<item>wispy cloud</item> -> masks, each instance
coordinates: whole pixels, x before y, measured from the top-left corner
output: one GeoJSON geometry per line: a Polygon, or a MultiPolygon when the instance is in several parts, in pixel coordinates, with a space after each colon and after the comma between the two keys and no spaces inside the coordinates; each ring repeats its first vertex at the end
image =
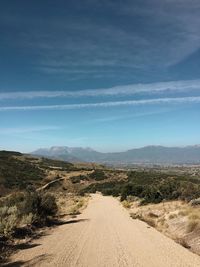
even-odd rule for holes
{"type": "Polygon", "coordinates": [[[38,126],[36,127],[15,127],[7,128],[3,127],[5,128],[0,128],[0,134],[16,134],[27,133],[40,132],[54,130],[58,130],[62,128],[55,126],[38,126]]]}
{"type": "MultiPolygon", "coordinates": [[[[140,0],[133,1],[129,1],[129,4],[125,5],[122,3],[120,8],[116,8],[115,4],[115,12],[122,14],[132,17],[136,15],[144,16],[146,19],[151,18],[151,23],[146,26],[153,25],[158,29],[157,31],[161,38],[159,44],[159,51],[165,51],[164,54],[157,52],[157,54],[159,61],[163,59],[162,64],[166,64],[168,66],[179,63],[194,52],[199,49],[199,44],[200,38],[199,33],[200,19],[199,15],[200,7],[200,2],[197,0],[188,1],[186,0],[166,0],[168,1],[152,0],[151,2],[140,0]],[[163,37],[161,31],[165,33],[163,37]],[[162,27],[163,31],[159,28],[162,27]],[[168,40],[170,40],[170,45],[168,41],[168,40]]],[[[150,42],[149,46],[151,53],[154,51],[152,44],[155,41],[148,38],[150,42]]],[[[158,50],[158,47],[155,48],[158,50]]]]}
{"type": "Polygon", "coordinates": [[[200,96],[196,97],[187,97],[167,98],[161,98],[142,100],[117,101],[108,102],[92,103],[74,104],[70,104],[62,105],[64,104],[58,105],[48,105],[28,106],[16,106],[0,107],[0,111],[27,111],[31,110],[35,111],[40,110],[66,110],[75,109],[96,108],[104,108],[122,106],[137,106],[141,105],[172,104],[185,104],[196,103],[200,103],[200,96]]]}
{"type": "Polygon", "coordinates": [[[153,94],[157,93],[168,92],[189,92],[194,90],[200,92],[200,80],[189,80],[185,81],[184,80],[180,81],[163,82],[147,84],[135,84],[122,86],[118,86],[110,88],[105,88],[74,91],[66,91],[62,90],[58,91],[36,91],[16,92],[0,93],[0,100],[11,99],[23,99],[46,98],[50,98],[73,97],[87,97],[110,96],[120,96],[133,95],[143,93],[153,94]]]}
{"type": "MultiPolygon", "coordinates": [[[[143,26],[133,30],[128,27],[121,27],[121,25],[113,25],[109,23],[104,27],[96,22],[84,21],[83,23],[71,21],[67,25],[61,21],[56,24],[65,31],[70,31],[71,29],[79,35],[81,46],[75,37],[64,39],[62,34],[62,42],[51,38],[50,42],[51,46],[51,55],[48,60],[44,59],[44,65],[51,67],[57,67],[57,71],[65,69],[67,72],[69,64],[71,67],[78,63],[77,68],[84,71],[86,66],[97,67],[102,66],[107,67],[112,66],[116,68],[118,66],[125,66],[130,68],[137,67],[144,69],[150,67],[155,67],[155,61],[158,68],[165,67],[178,63],[198,49],[200,40],[199,33],[200,20],[199,13],[199,1],[193,0],[191,4],[190,1],[184,0],[179,1],[175,0],[166,1],[162,2],[158,0],[146,1],[137,0],[135,1],[127,1],[126,4],[118,1],[108,1],[111,3],[102,2],[101,8],[107,7],[116,17],[121,16],[131,23],[135,22],[137,17],[143,18],[143,26]],[[82,37],[82,32],[87,32],[88,39],[82,37]],[[77,54],[79,55],[79,60],[74,60],[77,54]],[[157,29],[152,32],[152,28],[157,29]],[[56,53],[52,53],[56,49],[56,53]],[[62,56],[58,56],[59,52],[62,56]]],[[[44,40],[44,48],[48,44],[44,40]]],[[[38,44],[41,45],[41,37],[38,44]]],[[[105,74],[108,70],[104,68],[105,74]]],[[[98,1],[94,1],[96,6],[98,1]]]]}
{"type": "Polygon", "coordinates": [[[200,38],[199,33],[200,21],[199,10],[200,6],[198,0],[194,0],[190,1],[186,0],[169,0],[165,1],[155,0],[150,1],[138,0],[133,1],[129,0],[125,1],[93,1],[77,1],[74,6],[71,1],[67,1],[61,8],[69,12],[62,16],[60,11],[59,16],[55,14],[53,19],[48,16],[41,16],[42,12],[35,16],[31,15],[27,12],[9,12],[9,8],[1,10],[0,19],[6,29],[3,37],[6,46],[8,42],[22,49],[29,49],[30,52],[34,51],[31,58],[31,67],[34,66],[36,71],[51,75],[58,75],[58,73],[65,76],[65,80],[80,77],[84,79],[86,76],[91,78],[95,71],[102,71],[104,75],[108,74],[109,69],[113,70],[117,79],[119,67],[127,67],[121,71],[121,75],[128,75],[130,81],[133,76],[139,76],[134,72],[134,68],[141,68],[140,76],[146,75],[149,79],[149,74],[157,77],[159,72],[164,71],[170,66],[181,61],[199,48],[200,38]],[[12,34],[8,34],[13,26],[15,30],[12,34]],[[155,69],[155,73],[151,74],[153,69],[155,69]]]}
{"type": "Polygon", "coordinates": [[[95,119],[91,121],[89,121],[89,123],[93,122],[97,123],[101,122],[105,123],[103,122],[109,122],[118,121],[122,120],[135,118],[142,117],[150,116],[164,113],[171,112],[172,110],[171,108],[169,109],[170,108],[166,109],[154,111],[141,112],[137,113],[123,115],[106,117],[100,118],[95,119]]]}

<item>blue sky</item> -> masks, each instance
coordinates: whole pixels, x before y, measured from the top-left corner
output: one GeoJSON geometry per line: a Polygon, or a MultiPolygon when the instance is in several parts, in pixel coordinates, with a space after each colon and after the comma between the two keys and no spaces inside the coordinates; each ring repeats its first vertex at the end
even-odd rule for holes
{"type": "Polygon", "coordinates": [[[28,152],[40,147],[48,147],[54,145],[79,146],[88,146],[101,151],[120,151],[135,147],[150,145],[183,146],[200,143],[200,4],[199,0],[142,0],[128,1],[111,0],[41,1],[36,0],[32,1],[19,0],[21,1],[1,1],[0,6],[0,138],[0,149],[7,149],[28,152]]]}

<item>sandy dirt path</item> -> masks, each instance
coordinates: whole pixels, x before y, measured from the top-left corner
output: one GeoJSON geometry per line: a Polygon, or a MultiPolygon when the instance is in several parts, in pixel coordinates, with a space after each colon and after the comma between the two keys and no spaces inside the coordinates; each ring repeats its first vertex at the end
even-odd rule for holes
{"type": "Polygon", "coordinates": [[[8,266],[18,266],[79,267],[100,267],[125,266],[132,267],[136,266],[151,267],[196,267],[200,266],[200,257],[192,253],[147,225],[140,221],[131,219],[128,213],[117,200],[111,197],[104,197],[95,193],[92,197],[86,210],[79,216],[69,223],[59,226],[50,231],[49,234],[35,241],[31,244],[30,248],[22,250],[11,257],[12,263],[8,266]]]}

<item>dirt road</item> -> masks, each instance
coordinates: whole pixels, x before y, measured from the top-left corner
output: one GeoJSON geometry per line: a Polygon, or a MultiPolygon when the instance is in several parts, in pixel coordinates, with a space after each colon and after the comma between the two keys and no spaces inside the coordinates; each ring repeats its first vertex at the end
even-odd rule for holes
{"type": "Polygon", "coordinates": [[[192,253],[147,225],[140,221],[131,219],[128,213],[120,204],[117,200],[111,197],[105,197],[97,194],[93,195],[87,208],[81,215],[66,224],[57,227],[50,231],[49,234],[33,242],[28,249],[22,250],[12,257],[13,266],[72,267],[103,267],[122,266],[134,267],[138,266],[149,267],[196,267],[200,266],[200,257],[192,253]]]}

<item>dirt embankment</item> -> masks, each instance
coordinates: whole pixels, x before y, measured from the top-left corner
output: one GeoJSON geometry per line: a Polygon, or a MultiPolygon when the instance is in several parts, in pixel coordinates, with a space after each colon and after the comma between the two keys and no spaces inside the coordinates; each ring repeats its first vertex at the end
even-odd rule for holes
{"type": "Polygon", "coordinates": [[[133,219],[139,219],[146,222],[150,225],[154,227],[159,231],[176,241],[176,242],[189,249],[196,254],[200,255],[200,209],[199,205],[193,206],[189,203],[177,200],[173,201],[164,202],[157,204],[151,204],[140,206],[138,201],[131,202],[127,201],[123,201],[122,204],[129,209],[130,214],[133,219]]]}

